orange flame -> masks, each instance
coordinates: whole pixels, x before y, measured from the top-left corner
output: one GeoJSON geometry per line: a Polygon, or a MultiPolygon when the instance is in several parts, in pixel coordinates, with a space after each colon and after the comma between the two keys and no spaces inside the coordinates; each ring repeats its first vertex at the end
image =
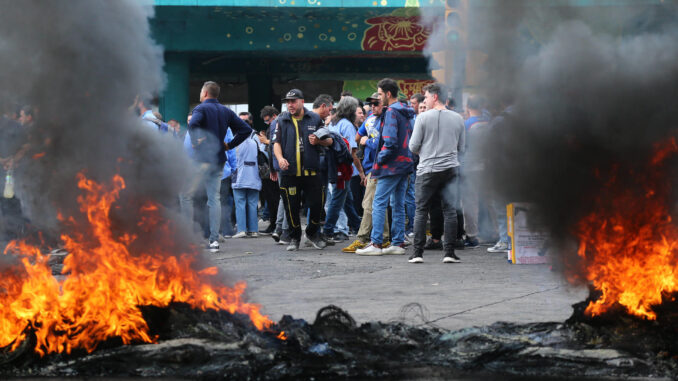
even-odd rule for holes
{"type": "Polygon", "coordinates": [[[285,340],[287,340],[287,335],[286,337],[285,331],[281,331],[277,336],[277,338],[284,341],[285,340]]]}
{"type": "Polygon", "coordinates": [[[674,138],[656,147],[655,154],[644,171],[630,174],[641,186],[641,190],[625,189],[618,184],[617,169],[612,175],[603,193],[596,198],[597,208],[579,222],[576,231],[579,241],[578,255],[582,260],[583,269],[587,280],[602,293],[601,297],[588,305],[585,312],[592,316],[601,315],[617,304],[623,306],[631,314],[653,320],[657,318],[652,306],[661,304],[665,296],[678,291],[678,227],[672,221],[667,208],[671,188],[663,166],[665,160],[678,152],[678,145],[674,138]]]}
{"type": "MultiPolygon", "coordinates": [[[[69,352],[76,348],[83,348],[89,352],[93,351],[99,343],[109,338],[118,337],[126,344],[136,342],[154,342],[157,338],[150,336],[139,306],[148,305],[164,307],[173,302],[182,302],[200,310],[215,309],[248,315],[254,325],[261,330],[269,327],[273,322],[260,313],[258,305],[245,303],[242,298],[247,284],[240,282],[231,288],[218,283],[218,268],[210,267],[196,270],[196,253],[169,255],[157,249],[130,249],[138,237],[128,233],[117,236],[113,233],[109,212],[125,186],[123,178],[116,175],[110,190],[79,173],[78,186],[86,192],[78,198],[80,209],[87,218],[87,223],[77,223],[75,218],[59,216],[62,221],[73,226],[74,233],[60,236],[69,255],[65,257],[63,271],[65,279],[58,281],[52,274],[48,262],[49,256],[41,254],[39,249],[24,242],[12,242],[3,252],[18,254],[19,261],[0,276],[0,302],[4,308],[0,312],[0,347],[11,345],[14,350],[25,338],[25,329],[30,325],[38,339],[35,349],[38,354],[69,352]]],[[[141,208],[139,226],[145,229],[164,229],[169,233],[168,222],[162,223],[158,206],[148,202],[141,208]]]]}

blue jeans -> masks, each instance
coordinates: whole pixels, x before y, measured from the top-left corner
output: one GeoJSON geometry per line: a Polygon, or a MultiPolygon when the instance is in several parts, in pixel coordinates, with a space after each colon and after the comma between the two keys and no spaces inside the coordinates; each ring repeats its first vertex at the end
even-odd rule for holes
{"type": "Polygon", "coordinates": [[[241,189],[233,189],[236,208],[236,217],[237,231],[240,232],[245,231],[249,233],[258,232],[258,220],[257,209],[259,198],[259,190],[243,188],[241,189]]]}
{"type": "Polygon", "coordinates": [[[496,215],[498,232],[500,237],[499,241],[503,243],[510,244],[510,241],[507,230],[507,216],[506,203],[498,200],[494,199],[492,203],[495,210],[496,215]]]}
{"type": "Polygon", "coordinates": [[[407,188],[405,198],[405,207],[407,219],[407,224],[405,230],[407,234],[413,231],[415,214],[416,207],[415,200],[415,190],[416,176],[416,172],[412,172],[409,176],[407,188]]]}
{"type": "Polygon", "coordinates": [[[334,234],[334,229],[340,214],[341,209],[345,212],[348,219],[349,224],[355,231],[359,230],[360,224],[360,218],[354,208],[351,193],[349,188],[340,189],[335,186],[337,185],[332,185],[331,196],[328,201],[327,215],[324,226],[324,234],[329,235],[334,234]]]}
{"type": "Polygon", "coordinates": [[[405,197],[408,181],[408,175],[392,175],[378,178],[372,209],[372,226],[371,241],[376,244],[383,244],[383,227],[386,216],[387,208],[391,195],[393,196],[392,211],[393,219],[391,227],[391,235],[392,245],[397,246],[404,242],[405,214],[405,197]]]}
{"type": "Polygon", "coordinates": [[[180,195],[180,208],[182,213],[188,221],[193,221],[193,199],[199,187],[204,185],[207,195],[207,206],[209,210],[209,226],[210,230],[209,241],[218,241],[221,218],[221,211],[220,196],[221,180],[223,172],[223,165],[220,167],[214,164],[206,163],[197,163],[196,173],[189,181],[187,185],[180,195]]]}

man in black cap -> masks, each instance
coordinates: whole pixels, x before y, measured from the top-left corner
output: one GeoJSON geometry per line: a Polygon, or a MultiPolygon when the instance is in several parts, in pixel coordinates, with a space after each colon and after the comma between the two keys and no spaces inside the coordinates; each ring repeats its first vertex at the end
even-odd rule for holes
{"type": "Polygon", "coordinates": [[[321,222],[324,190],[323,184],[319,175],[320,167],[320,148],[318,144],[318,140],[313,134],[324,125],[320,117],[315,113],[304,108],[304,95],[299,89],[291,89],[282,100],[286,105],[288,111],[281,113],[277,120],[275,131],[272,138],[273,150],[280,168],[280,190],[290,228],[291,241],[286,250],[291,251],[298,250],[301,237],[301,225],[299,213],[300,201],[300,196],[302,192],[310,210],[310,216],[306,229],[306,237],[316,249],[323,249],[327,244],[322,238],[319,227],[321,222]]]}

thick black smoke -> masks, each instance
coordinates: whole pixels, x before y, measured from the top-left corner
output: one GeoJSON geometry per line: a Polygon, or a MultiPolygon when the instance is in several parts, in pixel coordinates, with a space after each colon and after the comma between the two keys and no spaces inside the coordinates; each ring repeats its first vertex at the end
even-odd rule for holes
{"type": "Polygon", "coordinates": [[[150,2],[134,0],[47,0],[0,0],[0,98],[5,102],[31,105],[36,112],[34,126],[28,130],[29,152],[15,170],[17,193],[32,224],[43,230],[57,232],[64,227],[56,219],[57,211],[66,216],[78,216],[80,211],[75,197],[83,192],[77,188],[76,175],[80,172],[98,182],[110,184],[113,176],[119,173],[126,181],[127,188],[112,215],[120,226],[135,227],[139,219],[138,205],[150,199],[165,205],[172,205],[186,176],[187,165],[178,142],[144,125],[130,109],[137,94],[159,94],[164,83],[162,50],[151,40],[148,19],[154,11],[150,2]]]}
{"type": "MultiPolygon", "coordinates": [[[[617,187],[637,188],[639,196],[643,194],[642,186],[630,173],[644,170],[657,143],[676,135],[678,124],[678,28],[675,5],[631,5],[626,7],[554,8],[521,1],[506,1],[487,8],[472,8],[467,46],[489,55],[484,68],[488,70],[486,81],[470,92],[483,93],[491,100],[489,108],[495,116],[503,113],[506,106],[513,106],[504,123],[494,128],[483,154],[488,159],[485,186],[490,187],[498,199],[508,202],[531,202],[537,207],[529,222],[536,228],[547,229],[566,261],[573,252],[566,249],[573,240],[573,227],[596,206],[595,196],[600,195],[614,167],[619,175],[617,187]],[[537,20],[550,29],[539,34],[542,40],[525,41],[525,32],[532,28],[535,18],[551,15],[552,19],[537,20]],[[617,33],[607,33],[599,24],[614,25],[617,33]]],[[[665,182],[675,182],[668,174],[665,182]]],[[[678,199],[667,202],[668,209],[678,199]]]]}

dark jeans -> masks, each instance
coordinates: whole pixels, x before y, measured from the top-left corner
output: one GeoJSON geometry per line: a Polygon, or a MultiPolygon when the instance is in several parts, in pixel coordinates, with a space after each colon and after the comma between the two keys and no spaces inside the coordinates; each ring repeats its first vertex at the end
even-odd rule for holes
{"type": "MultiPolygon", "coordinates": [[[[440,240],[443,235],[444,220],[443,213],[441,196],[439,194],[435,194],[431,199],[429,207],[431,236],[435,241],[440,240]]],[[[457,203],[455,207],[457,211],[457,228],[455,232],[456,239],[463,239],[464,231],[464,217],[461,208],[461,197],[458,196],[461,194],[460,181],[461,177],[458,175],[459,179],[457,182],[457,203]]]]}
{"type": "Polygon", "coordinates": [[[360,176],[352,176],[350,183],[350,188],[354,209],[359,216],[362,216],[364,211],[362,205],[362,201],[364,197],[365,191],[365,187],[360,184],[360,176]]]}
{"type": "MultiPolygon", "coordinates": [[[[415,235],[414,242],[415,251],[423,251],[426,239],[426,226],[428,209],[432,198],[438,194],[442,203],[442,213],[444,221],[444,249],[445,253],[454,253],[454,245],[457,233],[457,207],[459,196],[458,177],[458,166],[444,171],[431,173],[417,176],[415,185],[416,189],[416,205],[414,231],[415,235]]],[[[435,205],[432,205],[432,210],[436,209],[435,205]]]]}
{"type": "Polygon", "coordinates": [[[0,243],[4,243],[11,240],[20,238],[24,235],[26,224],[27,222],[23,215],[20,201],[16,197],[10,198],[4,198],[0,193],[0,243]]]}
{"type": "Polygon", "coordinates": [[[305,201],[311,211],[306,229],[306,234],[309,238],[314,236],[319,232],[324,202],[324,189],[320,176],[282,176],[281,181],[280,190],[285,209],[285,213],[288,220],[291,238],[301,240],[301,223],[299,214],[301,199],[301,194],[303,190],[305,201]]]}
{"type": "Polygon", "coordinates": [[[280,198],[280,189],[278,183],[270,180],[271,179],[263,179],[262,182],[262,186],[261,191],[262,197],[265,202],[268,211],[269,225],[275,226],[276,222],[278,206],[280,198]]]}
{"type": "Polygon", "coordinates": [[[223,235],[234,235],[233,222],[234,201],[233,196],[232,187],[231,189],[232,184],[231,177],[224,179],[222,179],[220,193],[221,210],[222,210],[221,216],[220,233],[223,235]]]}

